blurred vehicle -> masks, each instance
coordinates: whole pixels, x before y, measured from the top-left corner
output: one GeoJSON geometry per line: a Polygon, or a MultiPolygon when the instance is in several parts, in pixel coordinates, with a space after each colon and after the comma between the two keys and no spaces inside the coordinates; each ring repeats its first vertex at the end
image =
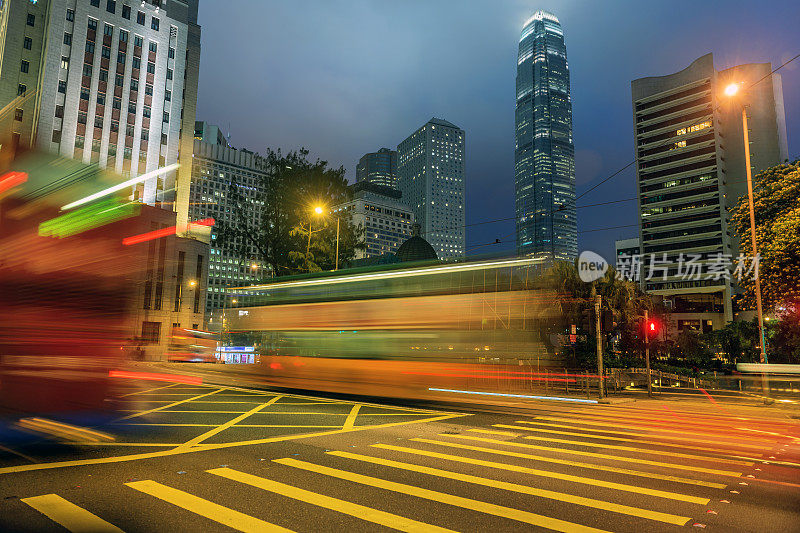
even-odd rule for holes
{"type": "Polygon", "coordinates": [[[218,336],[214,333],[186,328],[174,327],[172,331],[169,345],[166,353],[168,361],[175,362],[193,362],[214,363],[219,362],[217,356],[218,336]]]}
{"type": "Polygon", "coordinates": [[[234,342],[255,346],[260,355],[261,369],[271,383],[283,386],[337,392],[407,397],[427,396],[429,388],[493,387],[494,380],[524,388],[539,380],[539,375],[558,361],[551,333],[558,330],[561,314],[553,291],[539,285],[541,261],[531,258],[419,265],[394,265],[380,269],[306,275],[241,289],[238,307],[226,310],[224,321],[234,342]]]}

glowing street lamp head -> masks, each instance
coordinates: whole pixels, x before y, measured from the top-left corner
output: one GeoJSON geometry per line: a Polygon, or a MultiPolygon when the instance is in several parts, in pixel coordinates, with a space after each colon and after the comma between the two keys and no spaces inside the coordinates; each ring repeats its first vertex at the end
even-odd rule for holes
{"type": "Polygon", "coordinates": [[[740,87],[740,83],[732,83],[725,87],[724,91],[726,95],[726,96],[731,97],[735,96],[739,91],[740,87]]]}
{"type": "Polygon", "coordinates": [[[197,285],[197,281],[195,280],[191,280],[189,283],[189,284],[191,287],[195,287],[197,285]]]}
{"type": "Polygon", "coordinates": [[[316,206],[314,209],[314,211],[317,215],[322,214],[323,210],[321,206],[316,206]]]}
{"type": "Polygon", "coordinates": [[[231,303],[234,304],[238,303],[238,300],[237,299],[233,299],[232,298],[231,303]]]}
{"type": "Polygon", "coordinates": [[[258,264],[256,263],[252,263],[250,268],[254,270],[258,268],[258,264]]]}

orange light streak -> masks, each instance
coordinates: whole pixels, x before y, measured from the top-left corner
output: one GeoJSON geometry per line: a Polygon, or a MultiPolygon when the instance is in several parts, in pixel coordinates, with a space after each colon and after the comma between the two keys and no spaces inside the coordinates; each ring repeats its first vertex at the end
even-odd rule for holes
{"type": "Polygon", "coordinates": [[[10,189],[27,181],[28,177],[28,174],[24,172],[10,172],[0,177],[0,194],[10,189]]]}
{"type": "Polygon", "coordinates": [[[172,382],[197,385],[202,384],[202,378],[196,377],[171,374],[162,374],[139,372],[116,370],[109,370],[109,377],[157,381],[172,382]]]}

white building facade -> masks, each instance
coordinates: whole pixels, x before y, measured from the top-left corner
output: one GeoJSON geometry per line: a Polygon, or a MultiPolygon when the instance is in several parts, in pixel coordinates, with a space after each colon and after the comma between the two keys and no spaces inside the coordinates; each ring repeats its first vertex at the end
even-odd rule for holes
{"type": "Polygon", "coordinates": [[[465,256],[465,131],[445,120],[433,118],[398,145],[398,187],[402,193],[402,201],[412,210],[416,222],[421,225],[422,236],[432,245],[440,259],[455,258],[465,256]]]}

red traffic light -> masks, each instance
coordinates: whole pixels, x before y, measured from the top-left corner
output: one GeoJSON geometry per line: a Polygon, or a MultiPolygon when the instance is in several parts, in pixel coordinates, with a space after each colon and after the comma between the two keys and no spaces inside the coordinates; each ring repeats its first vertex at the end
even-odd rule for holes
{"type": "Polygon", "coordinates": [[[645,326],[645,334],[650,338],[655,338],[658,334],[660,329],[659,324],[656,320],[652,319],[647,319],[645,326]]]}

